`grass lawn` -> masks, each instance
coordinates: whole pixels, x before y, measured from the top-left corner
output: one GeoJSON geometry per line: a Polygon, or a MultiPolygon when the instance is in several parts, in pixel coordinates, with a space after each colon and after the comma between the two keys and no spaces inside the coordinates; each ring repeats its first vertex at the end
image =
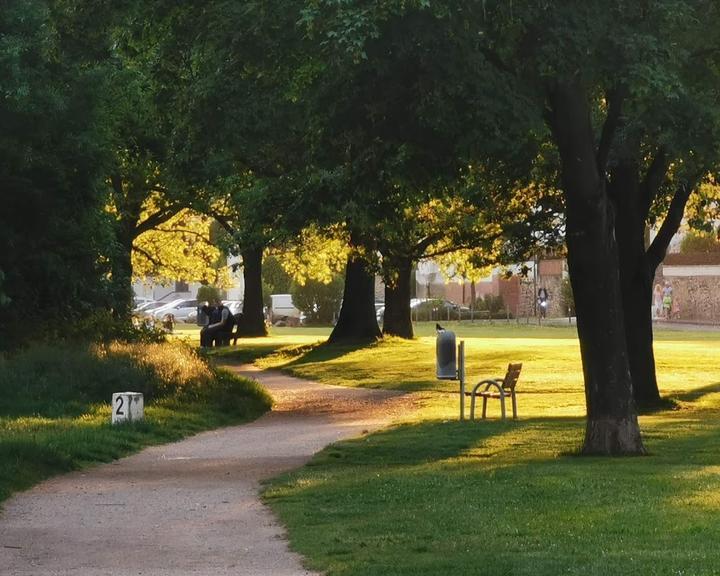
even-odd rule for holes
{"type": "Polygon", "coordinates": [[[149,445],[172,441],[200,431],[255,419],[270,407],[270,397],[253,382],[236,377],[228,372],[214,370],[190,349],[181,345],[163,344],[133,345],[113,344],[106,346],[37,346],[7,358],[0,357],[0,502],[16,491],[27,488],[52,475],[121,457],[149,445]],[[111,426],[111,393],[127,390],[143,392],[145,399],[145,421],[111,426]]]}
{"type": "Polygon", "coordinates": [[[492,421],[458,423],[455,383],[434,380],[434,338],[431,325],[419,325],[417,341],[392,340],[364,348],[312,345],[322,334],[274,331],[272,338],[238,345],[246,359],[255,355],[259,364],[325,382],[355,386],[398,388],[420,392],[427,400],[422,413],[388,430],[328,447],[305,468],[273,480],[265,489],[265,499],[287,524],[292,547],[308,558],[309,565],[330,575],[563,574],[720,575],[720,431],[720,332],[658,331],[655,346],[661,392],[677,401],[677,409],[640,417],[649,456],[637,458],[581,458],[574,455],[584,434],[584,397],[577,339],[573,328],[519,325],[472,326],[465,324],[451,327],[466,341],[468,381],[501,375],[509,361],[522,361],[518,422],[497,421],[498,406],[492,405],[492,421]]]}

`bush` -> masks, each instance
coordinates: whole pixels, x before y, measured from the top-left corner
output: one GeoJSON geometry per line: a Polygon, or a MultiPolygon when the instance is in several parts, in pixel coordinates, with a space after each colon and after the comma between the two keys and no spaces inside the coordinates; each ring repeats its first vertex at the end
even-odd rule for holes
{"type": "Polygon", "coordinates": [[[214,286],[209,286],[203,285],[198,289],[197,293],[196,298],[198,302],[204,302],[202,301],[211,302],[217,300],[222,300],[223,296],[223,292],[218,288],[214,286]]]}
{"type": "Polygon", "coordinates": [[[564,278],[561,283],[560,296],[562,309],[564,314],[566,313],[571,316],[575,316],[575,310],[574,297],[571,283],[569,278],[564,278]]]}
{"type": "Polygon", "coordinates": [[[508,314],[504,301],[501,295],[495,296],[491,294],[487,294],[476,299],[475,304],[475,310],[480,311],[487,311],[490,318],[506,318],[508,314]]]}
{"type": "Polygon", "coordinates": [[[686,234],[681,243],[680,252],[684,253],[699,252],[720,252],[720,243],[716,234],[708,232],[692,231],[686,234]]]}
{"type": "Polygon", "coordinates": [[[318,281],[309,280],[302,286],[296,284],[291,287],[292,300],[295,306],[306,315],[306,323],[315,324],[328,324],[332,323],[339,309],[342,298],[344,283],[342,276],[336,276],[328,285],[318,281]]]}
{"type": "Polygon", "coordinates": [[[165,341],[165,332],[146,325],[142,323],[136,326],[128,320],[115,318],[109,310],[98,310],[86,316],[75,322],[65,322],[57,325],[52,329],[48,329],[43,341],[65,341],[73,343],[108,343],[114,341],[119,341],[133,343],[160,343],[165,341]]]}
{"type": "Polygon", "coordinates": [[[113,342],[108,344],[95,344],[80,347],[37,345],[5,358],[0,357],[0,416],[38,415],[50,418],[76,416],[85,412],[95,403],[107,403],[114,392],[129,390],[143,393],[146,403],[167,400],[184,403],[201,401],[216,403],[217,378],[226,383],[228,375],[215,370],[191,347],[180,342],[148,344],[113,342]]]}

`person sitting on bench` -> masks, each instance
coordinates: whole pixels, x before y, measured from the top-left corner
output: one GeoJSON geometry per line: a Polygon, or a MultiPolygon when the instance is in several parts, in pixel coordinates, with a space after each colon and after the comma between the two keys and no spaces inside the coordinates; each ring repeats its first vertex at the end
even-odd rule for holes
{"type": "Polygon", "coordinates": [[[211,303],[212,306],[209,310],[210,323],[201,329],[200,338],[200,343],[202,347],[220,346],[228,343],[235,321],[234,317],[229,308],[223,305],[219,299],[211,303]]]}

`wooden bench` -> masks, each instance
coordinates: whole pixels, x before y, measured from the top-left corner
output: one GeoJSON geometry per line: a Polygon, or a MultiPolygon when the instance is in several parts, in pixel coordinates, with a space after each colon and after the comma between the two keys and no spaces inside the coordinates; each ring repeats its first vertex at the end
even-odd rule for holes
{"type": "Polygon", "coordinates": [[[231,333],[228,339],[228,346],[231,340],[233,345],[236,345],[238,338],[242,337],[241,330],[242,315],[243,314],[239,313],[235,315],[235,324],[231,333]]]}
{"type": "Polygon", "coordinates": [[[475,386],[471,392],[466,392],[466,395],[471,395],[471,407],[470,416],[473,421],[475,417],[475,405],[477,397],[482,397],[483,401],[482,418],[485,419],[486,415],[487,402],[489,398],[495,398],[500,400],[502,420],[506,418],[505,398],[510,397],[512,404],[513,419],[517,419],[517,406],[515,389],[518,381],[522,366],[522,363],[510,363],[504,378],[492,379],[487,379],[480,382],[475,386]]]}
{"type": "Polygon", "coordinates": [[[217,346],[229,346],[232,341],[233,346],[237,344],[237,339],[242,337],[241,328],[242,315],[243,314],[239,313],[234,315],[235,322],[230,332],[219,333],[217,336],[217,346]]]}

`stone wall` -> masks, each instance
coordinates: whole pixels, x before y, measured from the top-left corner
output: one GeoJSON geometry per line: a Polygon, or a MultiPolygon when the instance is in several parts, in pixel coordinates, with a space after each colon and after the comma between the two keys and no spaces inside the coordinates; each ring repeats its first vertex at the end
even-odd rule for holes
{"type": "Polygon", "coordinates": [[[563,305],[561,296],[562,274],[558,275],[552,275],[541,275],[535,280],[531,277],[521,279],[520,284],[520,295],[518,309],[518,313],[519,317],[535,316],[537,312],[536,306],[537,292],[542,286],[548,291],[548,304],[547,317],[563,317],[567,316],[567,311],[563,309],[563,305]]]}
{"type": "Polygon", "coordinates": [[[673,267],[665,267],[660,269],[655,280],[661,284],[667,281],[673,288],[673,320],[704,323],[720,323],[720,275],[705,275],[700,273],[692,275],[674,275],[673,267]]]}

